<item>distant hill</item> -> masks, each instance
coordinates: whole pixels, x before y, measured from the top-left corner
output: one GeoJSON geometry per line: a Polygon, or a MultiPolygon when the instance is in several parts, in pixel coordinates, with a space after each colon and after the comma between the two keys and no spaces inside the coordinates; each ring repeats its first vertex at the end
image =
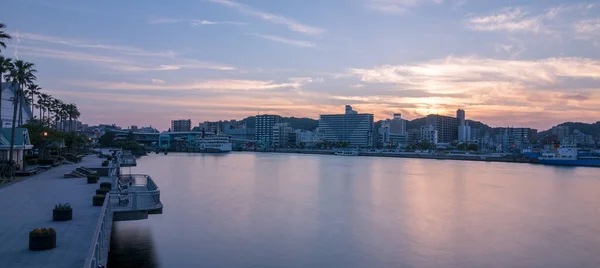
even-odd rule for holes
{"type": "MultiPolygon", "coordinates": [[[[289,123],[292,128],[294,129],[313,130],[317,128],[318,126],[318,120],[309,118],[286,117],[280,117],[279,122],[282,123],[289,123]]],[[[254,128],[256,120],[255,116],[251,116],[246,118],[242,119],[243,122],[245,122],[246,126],[250,128],[254,128]]]]}
{"type": "MultiPolygon", "coordinates": [[[[565,122],[558,125],[556,126],[567,126],[569,127],[571,132],[575,129],[579,130],[587,135],[591,135],[595,137],[596,137],[600,136],[600,121],[599,121],[595,123],[594,123],[570,122],[565,122]]],[[[538,133],[538,136],[543,137],[551,134],[551,129],[549,129],[538,133]]]]}

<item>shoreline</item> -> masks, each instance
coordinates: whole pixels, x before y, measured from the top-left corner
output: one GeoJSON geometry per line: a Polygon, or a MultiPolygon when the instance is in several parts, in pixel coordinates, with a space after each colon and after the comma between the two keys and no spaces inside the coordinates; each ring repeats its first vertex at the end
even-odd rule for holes
{"type": "MultiPolygon", "coordinates": [[[[495,157],[480,155],[457,156],[455,155],[430,155],[407,153],[390,153],[368,152],[360,152],[358,156],[373,157],[409,158],[418,159],[447,160],[466,161],[489,162],[516,163],[527,164],[544,165],[539,163],[537,159],[520,158],[510,157],[495,157]],[[483,160],[482,157],[486,157],[483,160]]],[[[295,150],[281,149],[279,150],[271,150],[267,151],[257,150],[241,150],[241,152],[277,153],[286,153],[328,155],[334,155],[334,151],[330,150],[295,150]]]]}

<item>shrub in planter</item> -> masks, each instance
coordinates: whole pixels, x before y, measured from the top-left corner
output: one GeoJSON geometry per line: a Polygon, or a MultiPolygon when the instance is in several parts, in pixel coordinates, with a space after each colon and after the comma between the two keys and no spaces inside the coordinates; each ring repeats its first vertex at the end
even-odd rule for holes
{"type": "Polygon", "coordinates": [[[105,161],[102,162],[102,166],[104,167],[108,166],[109,162],[105,160],[105,161]]]}
{"type": "Polygon", "coordinates": [[[54,229],[50,228],[43,228],[39,229],[35,229],[29,233],[29,250],[45,250],[52,249],[56,247],[56,233],[54,229]]]}
{"type": "Polygon", "coordinates": [[[111,188],[111,183],[109,182],[103,182],[100,184],[100,188],[106,188],[111,189],[112,187],[111,188]]]}
{"type": "Polygon", "coordinates": [[[26,161],[27,165],[36,165],[38,163],[37,159],[30,159],[26,161]]]}
{"type": "Polygon", "coordinates": [[[97,183],[99,178],[99,175],[97,174],[88,174],[87,177],[87,183],[91,184],[92,183],[97,183]]]}
{"type": "Polygon", "coordinates": [[[102,206],[105,198],[105,195],[101,195],[97,194],[94,196],[93,197],[93,206],[102,206]]]}
{"type": "Polygon", "coordinates": [[[113,159],[113,157],[112,156],[108,156],[107,159],[109,161],[113,159]]]}
{"type": "Polygon", "coordinates": [[[55,207],[53,210],[53,221],[67,221],[72,220],[72,209],[69,203],[63,203],[65,204],[58,203],[60,204],[55,205],[55,207]]]}
{"type": "Polygon", "coordinates": [[[104,195],[110,192],[110,189],[108,188],[104,188],[102,187],[96,190],[96,192],[97,195],[104,195]]]}

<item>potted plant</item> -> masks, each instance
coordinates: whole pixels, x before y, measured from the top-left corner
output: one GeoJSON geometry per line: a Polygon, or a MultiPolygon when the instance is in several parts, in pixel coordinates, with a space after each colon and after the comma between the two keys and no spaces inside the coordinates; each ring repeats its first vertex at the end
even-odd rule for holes
{"type": "Polygon", "coordinates": [[[38,229],[36,228],[29,233],[29,250],[45,250],[52,249],[56,247],[56,233],[54,229],[50,228],[44,228],[38,229]]]}
{"type": "Polygon", "coordinates": [[[67,221],[72,220],[72,208],[69,203],[60,203],[54,206],[56,207],[53,210],[53,221],[67,221]]]}
{"type": "Polygon", "coordinates": [[[88,174],[87,177],[87,183],[92,184],[92,183],[96,183],[98,182],[99,176],[98,174],[88,174]]]}
{"type": "Polygon", "coordinates": [[[105,198],[105,195],[104,195],[97,194],[93,196],[93,206],[102,206],[104,202],[105,198]]]}
{"type": "Polygon", "coordinates": [[[110,192],[110,189],[109,188],[101,187],[100,188],[96,190],[96,194],[99,195],[105,195],[110,192]]]}
{"type": "Polygon", "coordinates": [[[111,183],[109,182],[103,182],[101,183],[100,184],[100,188],[106,188],[111,189],[112,187],[111,188],[111,183]]]}
{"type": "Polygon", "coordinates": [[[105,160],[102,162],[102,166],[104,167],[108,166],[109,162],[110,161],[105,160]]]}

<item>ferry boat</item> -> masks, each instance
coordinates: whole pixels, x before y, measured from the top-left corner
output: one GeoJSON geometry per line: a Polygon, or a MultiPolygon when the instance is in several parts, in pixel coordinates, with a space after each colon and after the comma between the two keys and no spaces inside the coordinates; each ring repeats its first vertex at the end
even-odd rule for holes
{"type": "Polygon", "coordinates": [[[358,150],[350,149],[341,149],[343,150],[338,150],[334,152],[335,155],[344,156],[357,156],[359,155],[359,151],[358,150]]]}
{"type": "Polygon", "coordinates": [[[216,135],[214,136],[207,136],[203,138],[198,139],[197,152],[210,153],[227,153],[232,151],[232,144],[229,137],[225,136],[216,135]]]}
{"type": "Polygon", "coordinates": [[[550,165],[575,166],[583,166],[600,167],[600,157],[588,156],[578,156],[578,150],[575,144],[570,142],[565,142],[554,152],[550,152],[544,153],[538,159],[541,164],[550,165]]]}

